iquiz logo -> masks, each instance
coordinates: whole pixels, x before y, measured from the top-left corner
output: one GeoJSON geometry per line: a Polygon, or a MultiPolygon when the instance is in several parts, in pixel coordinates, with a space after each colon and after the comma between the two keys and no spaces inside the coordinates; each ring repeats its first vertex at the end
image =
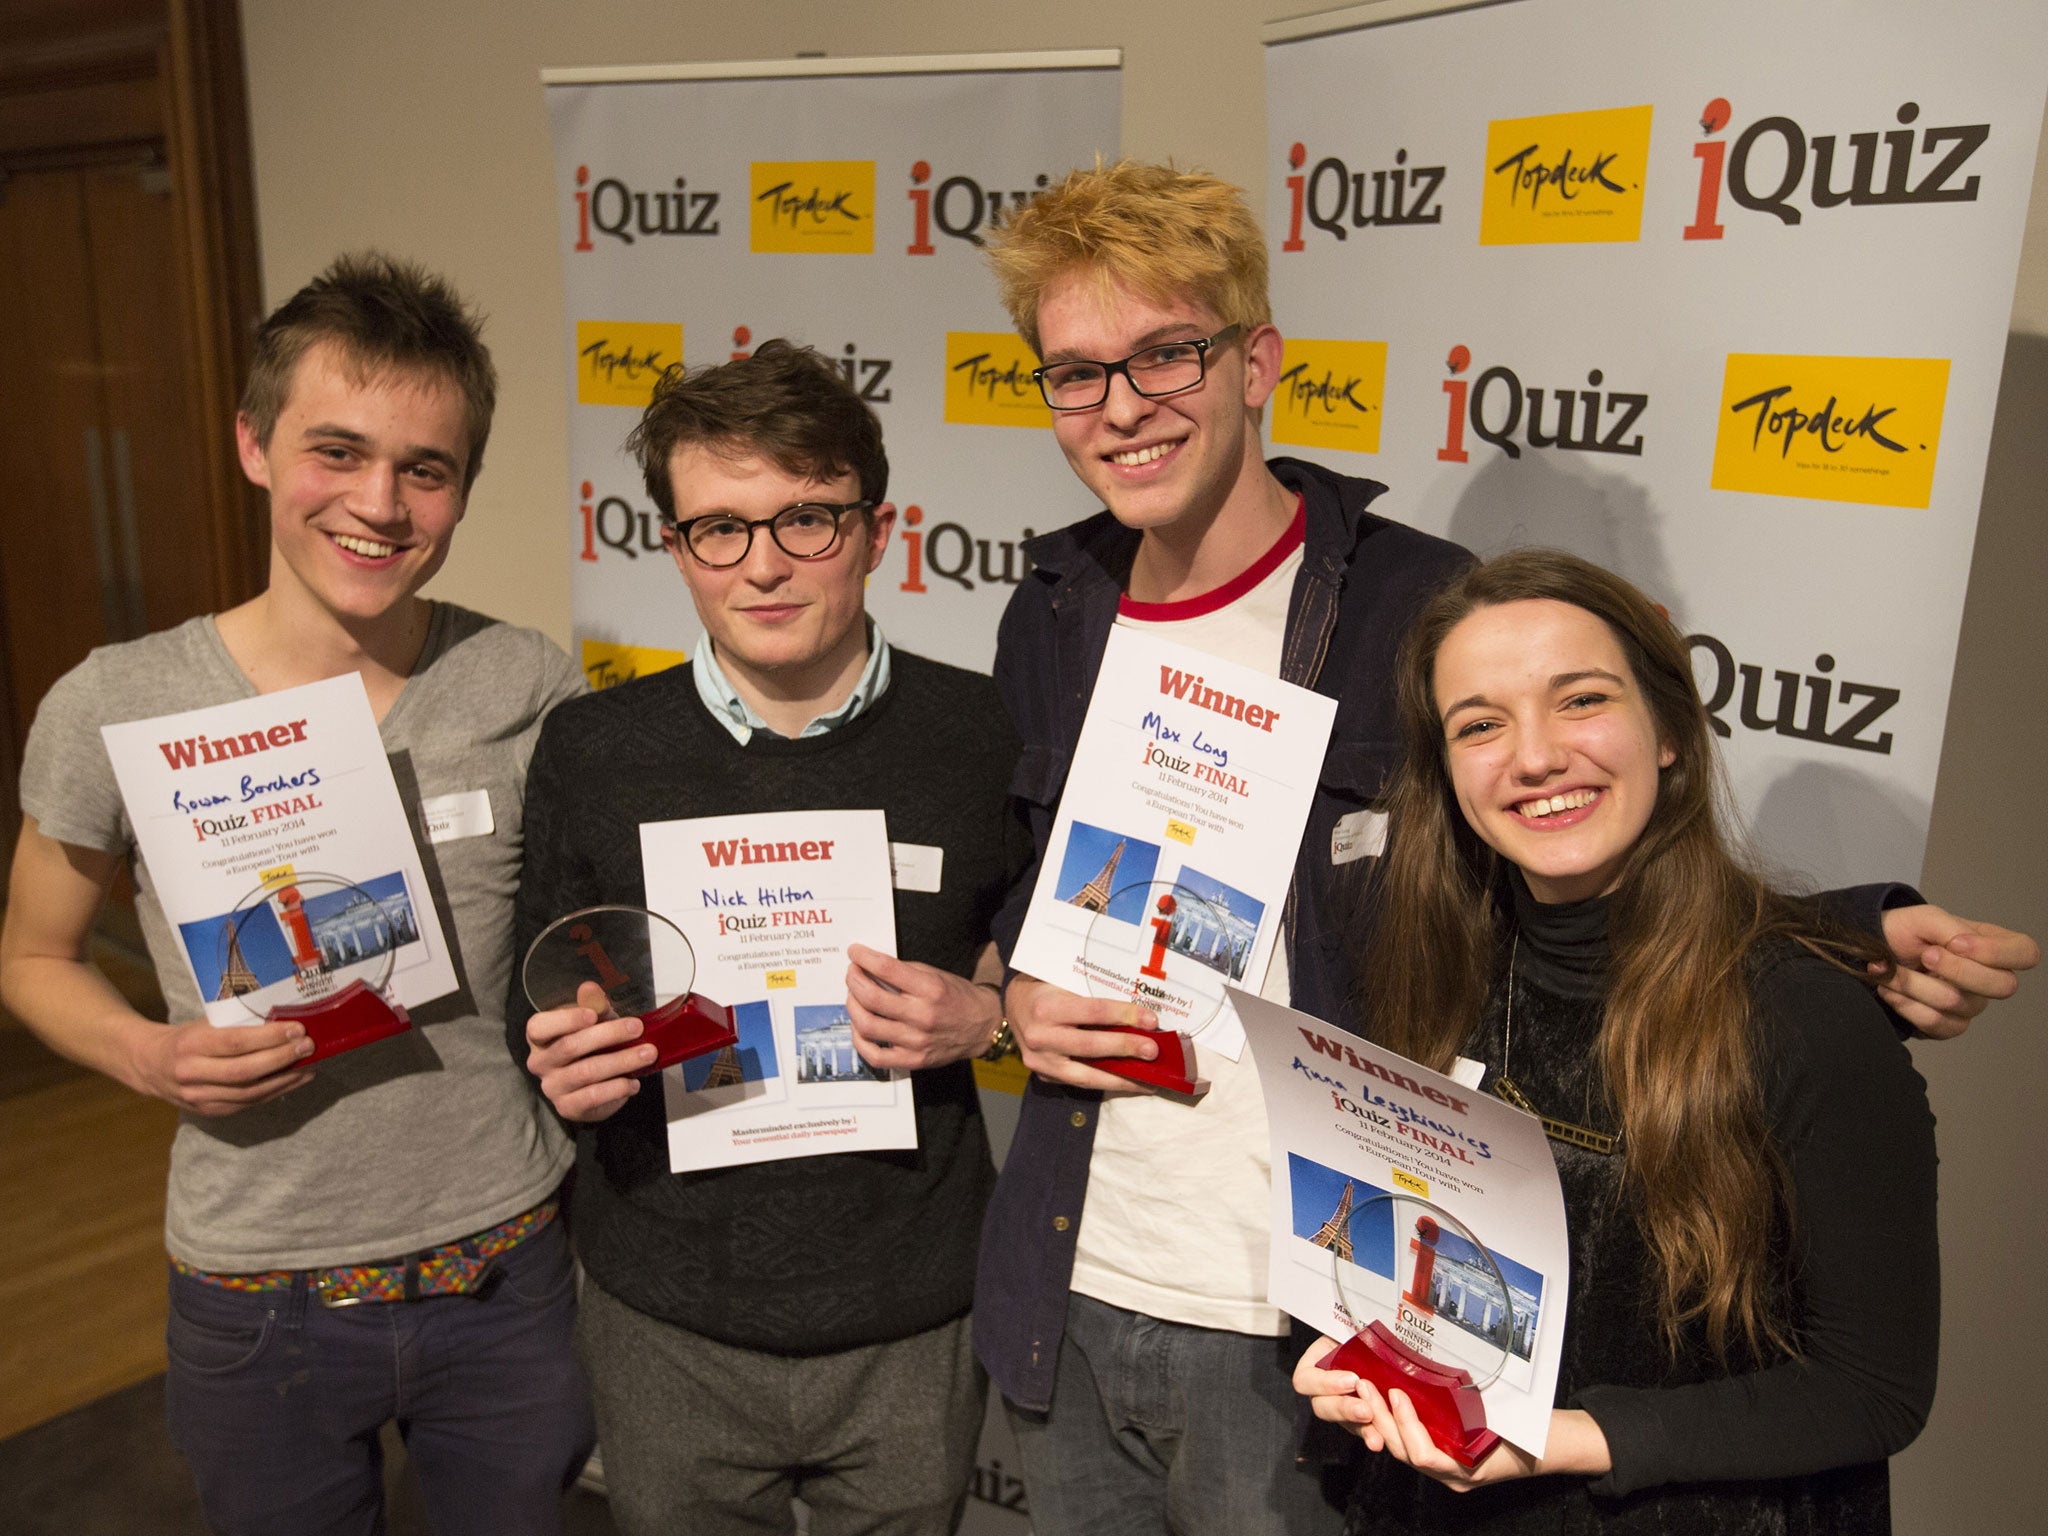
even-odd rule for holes
{"type": "Polygon", "coordinates": [[[980,249],[983,234],[993,230],[1006,212],[1027,207],[1051,182],[1048,173],[1036,174],[1032,188],[1006,192],[992,189],[972,176],[955,173],[929,186],[934,171],[927,160],[918,160],[912,167],[906,196],[912,207],[912,237],[905,254],[928,257],[937,251],[930,237],[933,229],[948,238],[980,249]]]}
{"type": "Polygon", "coordinates": [[[1688,647],[1705,655],[1712,669],[1699,686],[1714,733],[1726,740],[1734,734],[1723,714],[1731,702],[1737,702],[1736,721],[1747,730],[1849,749],[1889,755],[1894,740],[1892,732],[1871,730],[1903,697],[1898,688],[1835,679],[1836,658],[1825,651],[1815,658],[1811,674],[1772,668],[1775,702],[1765,707],[1764,667],[1749,662],[1738,663],[1727,644],[1708,633],[1687,636],[1688,647]]]}
{"type": "Polygon", "coordinates": [[[1469,349],[1461,343],[1451,349],[1446,362],[1450,376],[1441,383],[1448,404],[1445,440],[1435,455],[1440,462],[1468,462],[1465,436],[1468,426],[1473,436],[1500,449],[1509,459],[1518,459],[1525,448],[1641,456],[1645,437],[1636,427],[1650,403],[1648,394],[1605,389],[1604,371],[1594,367],[1584,377],[1589,388],[1526,386],[1517,370],[1505,365],[1493,365],[1468,382],[1463,376],[1473,361],[1469,349]]]}
{"type": "Polygon", "coordinates": [[[658,514],[651,509],[635,507],[627,498],[611,494],[597,499],[593,480],[581,480],[578,514],[581,543],[577,558],[586,562],[598,562],[600,545],[634,561],[644,554],[657,555],[664,554],[658,514]]]}
{"type": "Polygon", "coordinates": [[[906,571],[898,590],[922,595],[930,590],[924,578],[927,573],[971,593],[977,584],[1015,586],[1031,573],[1033,564],[1021,545],[1036,535],[1030,527],[1022,528],[1016,541],[977,538],[965,526],[947,520],[923,527],[927,515],[921,506],[911,503],[902,509],[898,537],[906,552],[906,571]]]}
{"type": "Polygon", "coordinates": [[[1838,174],[1839,144],[1835,132],[1809,137],[1802,125],[1788,116],[1766,116],[1749,123],[1731,142],[1720,137],[1734,118],[1730,101],[1717,97],[1706,104],[1699,121],[1704,138],[1692,147],[1699,164],[1699,186],[1694,221],[1682,231],[1686,240],[1721,240],[1726,232],[1720,220],[1720,198],[1724,185],[1730,200],[1743,209],[1770,215],[1784,225],[1798,226],[1807,212],[1849,207],[1975,202],[1981,178],[1962,173],[1973,155],[1989,138],[1987,122],[1915,129],[1921,106],[1909,100],[1895,110],[1896,130],[1849,133],[1847,169],[1838,174]],[[1806,209],[1794,204],[1804,186],[1806,209]]]}
{"type": "MultiPolygon", "coordinates": [[[[874,404],[884,404],[893,401],[893,388],[887,382],[893,370],[893,360],[863,354],[856,342],[845,342],[836,356],[825,348],[815,348],[821,358],[840,373],[848,387],[856,392],[861,400],[874,404]]],[[[750,326],[741,325],[734,328],[731,360],[741,360],[751,355],[753,333],[750,326]]]]}
{"type": "Polygon", "coordinates": [[[721,228],[716,216],[721,194],[717,191],[689,190],[685,176],[674,177],[672,189],[639,190],[616,178],[607,177],[591,184],[588,164],[576,168],[574,198],[577,214],[576,252],[593,251],[593,231],[630,247],[642,238],[662,236],[716,236],[721,228]]]}
{"type": "Polygon", "coordinates": [[[1319,160],[1312,171],[1302,174],[1307,158],[1306,144],[1296,141],[1288,152],[1289,232],[1281,247],[1283,253],[1304,251],[1303,221],[1342,242],[1355,230],[1440,224],[1443,210],[1437,196],[1445,175],[1444,166],[1409,166],[1407,148],[1396,149],[1393,166],[1369,171],[1352,171],[1344,160],[1330,155],[1319,160]]]}

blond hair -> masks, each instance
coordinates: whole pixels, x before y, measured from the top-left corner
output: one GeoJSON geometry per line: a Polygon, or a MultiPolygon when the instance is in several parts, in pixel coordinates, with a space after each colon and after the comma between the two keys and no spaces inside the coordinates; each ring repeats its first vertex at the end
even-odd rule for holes
{"type": "Polygon", "coordinates": [[[1161,304],[1192,298],[1213,312],[1220,322],[1253,328],[1271,323],[1268,264],[1262,233],[1241,189],[1208,173],[1126,160],[1074,171],[1010,217],[986,238],[1002,301],[1018,330],[1035,351],[1041,351],[1037,315],[1048,287],[1076,268],[1092,273],[1103,293],[1119,285],[1161,304]]]}

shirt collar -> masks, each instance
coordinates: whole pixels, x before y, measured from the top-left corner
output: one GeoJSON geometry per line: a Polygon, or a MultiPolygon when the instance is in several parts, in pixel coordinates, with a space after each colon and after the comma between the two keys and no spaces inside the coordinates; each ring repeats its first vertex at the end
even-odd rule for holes
{"type": "MultiPolygon", "coordinates": [[[[718,661],[713,644],[707,634],[695,651],[692,671],[698,695],[710,714],[744,747],[757,730],[777,735],[742,699],[718,661]]],[[[797,739],[820,736],[855,719],[887,690],[891,676],[891,649],[871,615],[866,618],[869,654],[867,663],[846,699],[837,707],[812,719],[797,735],[797,739]]]]}

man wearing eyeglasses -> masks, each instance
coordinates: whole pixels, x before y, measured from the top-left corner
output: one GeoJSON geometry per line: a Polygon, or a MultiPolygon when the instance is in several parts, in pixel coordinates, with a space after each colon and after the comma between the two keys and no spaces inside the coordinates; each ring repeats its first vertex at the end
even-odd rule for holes
{"type": "MultiPolygon", "coordinates": [[[[1280,377],[1283,339],[1270,320],[1263,237],[1239,190],[1209,175],[1127,162],[1074,172],[995,232],[990,249],[1006,309],[1044,363],[1037,373],[1061,451],[1106,511],[1026,545],[1035,568],[1013,595],[1001,625],[995,676],[1025,746],[1017,781],[1042,856],[1111,625],[1147,628],[1334,697],[1337,718],[1286,900],[1283,937],[1260,992],[1325,1019],[1349,1014],[1344,942],[1359,920],[1358,877],[1387,834],[1376,808],[1401,735],[1390,681],[1396,649],[1419,602],[1470,559],[1461,549],[1368,511],[1385,487],[1294,459],[1262,457],[1262,412],[1280,377]]],[[[1128,1003],[1086,998],[1020,973],[1007,986],[1008,1015],[1032,1078],[984,1232],[976,1311],[977,1346],[1010,1410],[1037,1536],[1323,1532],[1342,1523],[1312,1477],[1297,1473],[1289,1320],[1266,1300],[1270,1191],[1267,1125],[1252,1060],[1203,1054],[1210,1091],[1194,1104],[1150,1094],[1090,1064],[1106,1055],[1154,1055],[1149,1042],[1084,1026],[1155,1021],[1128,1003]]],[[[1950,1034],[2039,954],[2029,940],[1920,907],[1887,913],[1888,936],[1909,965],[1964,934],[1935,979],[1903,971],[1896,1003],[1916,1023],[1950,1034]]],[[[999,944],[1013,946],[1033,885],[1027,876],[996,923],[999,944]]]]}
{"type": "Polygon", "coordinates": [[[882,559],[893,521],[879,421],[827,360],[774,340],[746,359],[665,377],[630,440],[705,635],[690,664],[567,704],[547,720],[528,779],[526,859],[515,914],[521,951],[548,922],[582,905],[645,902],[638,829],[643,822],[751,812],[881,807],[892,841],[938,877],[895,892],[899,958],[853,946],[847,986],[857,1048],[873,1066],[914,1071],[918,1149],[910,1153],[831,1155],[671,1175],[658,1081],[630,1077],[654,1056],[637,1023],[574,1007],[531,1015],[516,997],[507,1011],[512,1044],[562,1118],[580,1126],[575,1240],[587,1274],[579,1325],[614,1512],[625,1532],[790,1531],[793,1492],[810,1507],[812,1532],[947,1533],[963,1507],[985,1393],[968,1322],[977,1234],[993,1174],[968,1058],[992,1049],[1003,1020],[994,987],[974,984],[996,910],[1029,857],[1029,834],[1007,797],[1017,749],[989,679],[891,648],[864,610],[864,580],[882,559]]]}

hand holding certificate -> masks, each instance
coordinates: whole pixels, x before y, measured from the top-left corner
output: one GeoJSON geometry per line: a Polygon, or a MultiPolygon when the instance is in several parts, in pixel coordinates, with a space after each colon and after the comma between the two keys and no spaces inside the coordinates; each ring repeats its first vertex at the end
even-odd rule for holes
{"type": "Polygon", "coordinates": [[[359,675],[351,674],[188,713],[102,727],[111,764],[164,913],[179,935],[210,1022],[220,1027],[292,1022],[315,1043],[302,1065],[409,1029],[408,1008],[451,993],[457,981],[410,827],[359,675]]]}
{"type": "Polygon", "coordinates": [[[1154,1058],[1071,1051],[1096,1069],[1185,1095],[1201,1091],[1197,1050],[1241,1056],[1244,1036],[1226,996],[1230,983],[1258,988],[1271,964],[1292,871],[1335,713],[1333,700],[1142,630],[1113,628],[1023,929],[1010,963],[1025,975],[1122,1010],[1092,1009],[1065,1022],[1130,1034],[1139,1008],[1164,1027],[1144,1035],[1160,1049],[1154,1058]]]}
{"type": "Polygon", "coordinates": [[[640,828],[647,901],[686,933],[697,957],[696,984],[730,1008],[736,1043],[662,1074],[671,1169],[683,1171],[834,1152],[909,1148],[918,1144],[910,1076],[872,1067],[857,1048],[847,1001],[848,948],[856,943],[886,954],[895,949],[894,901],[886,823],[880,810],[784,812],[649,823],[640,828]]]}
{"type": "Polygon", "coordinates": [[[1534,1457],[1544,1455],[1560,1355],[1569,1256],[1561,1184],[1541,1124],[1530,1115],[1303,1014],[1241,992],[1234,997],[1257,1060],[1272,1146],[1272,1230],[1268,1293],[1275,1304],[1342,1343],[1315,1365],[1405,1394],[1428,1439],[1462,1468],[1472,1469],[1504,1439],[1534,1457]]]}

